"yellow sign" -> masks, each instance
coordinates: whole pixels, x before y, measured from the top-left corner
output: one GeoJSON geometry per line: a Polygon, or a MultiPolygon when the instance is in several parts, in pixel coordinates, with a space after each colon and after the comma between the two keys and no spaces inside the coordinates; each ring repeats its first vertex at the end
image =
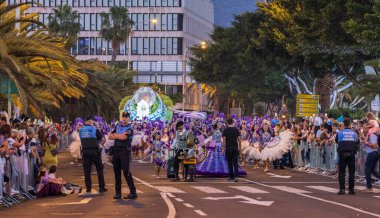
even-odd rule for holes
{"type": "Polygon", "coordinates": [[[297,94],[297,99],[296,114],[298,117],[311,116],[312,116],[319,113],[319,107],[318,109],[319,99],[319,95],[303,94],[297,94]]]}

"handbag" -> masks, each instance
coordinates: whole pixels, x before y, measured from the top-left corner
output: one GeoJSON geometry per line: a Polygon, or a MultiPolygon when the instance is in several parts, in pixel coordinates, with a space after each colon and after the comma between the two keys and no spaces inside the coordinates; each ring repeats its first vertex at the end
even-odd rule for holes
{"type": "Polygon", "coordinates": [[[45,154],[45,148],[44,150],[41,146],[37,146],[37,151],[39,156],[44,156],[45,154]]]}
{"type": "Polygon", "coordinates": [[[52,150],[48,141],[47,143],[49,148],[52,155],[55,156],[59,153],[58,149],[57,148],[53,149],[52,150]]]}

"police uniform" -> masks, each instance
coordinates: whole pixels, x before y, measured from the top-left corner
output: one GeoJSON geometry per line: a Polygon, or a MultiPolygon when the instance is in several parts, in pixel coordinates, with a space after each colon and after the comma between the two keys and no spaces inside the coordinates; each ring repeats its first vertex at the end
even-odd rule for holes
{"type": "Polygon", "coordinates": [[[347,128],[338,132],[336,140],[338,143],[339,168],[339,176],[340,192],[337,194],[344,194],[345,186],[345,176],[346,168],[348,165],[349,175],[349,188],[350,194],[354,194],[355,171],[355,156],[357,152],[359,143],[359,139],[357,133],[349,128],[347,128]]]}
{"type": "Polygon", "coordinates": [[[115,199],[119,199],[121,196],[121,171],[123,171],[124,176],[130,190],[130,196],[134,195],[133,199],[137,197],[136,193],[136,189],[130,169],[131,155],[131,145],[133,137],[133,127],[129,124],[125,126],[119,124],[112,133],[120,134],[126,133],[127,139],[123,140],[116,139],[114,143],[113,152],[113,168],[115,176],[115,190],[116,192],[115,199]]]}
{"type": "Polygon", "coordinates": [[[104,192],[106,191],[105,187],[105,183],[103,170],[103,166],[99,144],[102,137],[101,133],[98,131],[96,127],[89,125],[85,125],[79,130],[79,134],[81,141],[82,146],[83,166],[85,178],[85,181],[87,192],[91,192],[92,187],[91,176],[91,166],[93,162],[95,166],[97,171],[99,185],[99,192],[104,192]]]}

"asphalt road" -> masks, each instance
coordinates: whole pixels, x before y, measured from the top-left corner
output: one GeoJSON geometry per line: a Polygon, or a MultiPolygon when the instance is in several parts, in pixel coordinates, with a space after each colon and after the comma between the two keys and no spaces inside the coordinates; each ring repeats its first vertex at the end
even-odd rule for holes
{"type": "MultiPolygon", "coordinates": [[[[150,217],[199,217],[203,216],[214,217],[299,217],[380,217],[380,193],[366,193],[359,190],[363,188],[363,184],[357,184],[357,193],[354,197],[349,195],[337,196],[338,186],[336,179],[288,170],[273,170],[268,174],[263,172],[263,168],[253,171],[250,166],[244,168],[248,171],[248,176],[236,183],[227,181],[223,178],[211,178],[199,177],[195,183],[180,182],[174,183],[167,179],[164,174],[160,179],[155,179],[153,164],[135,161],[132,170],[139,195],[138,200],[113,200],[113,172],[111,166],[106,166],[105,174],[108,192],[103,195],[94,194],[90,195],[76,194],[65,196],[51,197],[27,201],[11,208],[0,208],[0,217],[150,217]]],[[[62,177],[67,181],[84,186],[83,168],[69,162],[74,161],[66,154],[60,154],[60,162],[58,168],[58,176],[62,177]]],[[[129,194],[127,186],[123,183],[123,195],[129,194]]],[[[97,189],[97,178],[95,174],[93,178],[94,188],[97,189]]]]}

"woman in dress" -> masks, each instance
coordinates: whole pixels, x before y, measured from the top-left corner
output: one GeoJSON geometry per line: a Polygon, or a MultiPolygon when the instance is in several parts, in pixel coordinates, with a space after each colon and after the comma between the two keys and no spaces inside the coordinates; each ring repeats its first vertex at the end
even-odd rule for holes
{"type": "MultiPolygon", "coordinates": [[[[208,147],[208,153],[206,158],[203,162],[199,163],[196,167],[196,172],[200,175],[220,177],[225,177],[229,176],[228,164],[225,156],[222,152],[222,123],[214,124],[212,134],[212,140],[208,147]]],[[[239,176],[243,176],[247,175],[246,172],[239,168],[239,176]]]]}
{"type": "Polygon", "coordinates": [[[269,162],[271,158],[270,157],[269,149],[266,147],[269,142],[271,141],[272,137],[272,133],[268,124],[266,123],[264,123],[260,134],[261,138],[262,145],[263,149],[262,151],[261,158],[264,162],[264,166],[265,166],[264,172],[268,172],[269,170],[269,162]]]}
{"type": "Polygon", "coordinates": [[[72,139],[73,140],[69,146],[69,148],[71,155],[75,158],[75,162],[77,162],[78,166],[80,166],[82,157],[81,154],[81,142],[79,134],[79,129],[83,127],[83,123],[78,123],[75,127],[74,125],[74,130],[71,135],[72,139]]]}
{"type": "Polygon", "coordinates": [[[48,137],[44,140],[43,147],[45,151],[44,157],[43,160],[45,165],[47,165],[47,167],[56,166],[58,165],[58,154],[53,155],[53,150],[56,150],[57,148],[58,141],[59,141],[57,136],[54,132],[50,137],[48,137]]]}
{"type": "Polygon", "coordinates": [[[245,166],[246,162],[247,158],[248,160],[248,155],[250,150],[249,145],[249,141],[250,135],[245,124],[243,123],[241,126],[240,130],[241,140],[241,156],[242,162],[240,166],[245,166]]]}
{"type": "Polygon", "coordinates": [[[254,165],[253,169],[258,169],[259,167],[259,162],[261,159],[261,143],[260,126],[257,124],[256,124],[252,127],[251,132],[251,136],[249,141],[250,145],[250,151],[248,155],[249,157],[250,158],[254,160],[254,165]]]}

